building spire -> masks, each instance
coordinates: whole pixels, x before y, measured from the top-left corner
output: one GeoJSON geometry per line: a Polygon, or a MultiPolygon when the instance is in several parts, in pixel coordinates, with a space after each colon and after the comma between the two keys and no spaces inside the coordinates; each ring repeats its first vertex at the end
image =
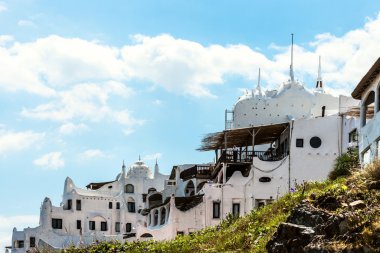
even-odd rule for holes
{"type": "Polygon", "coordinates": [[[290,78],[292,83],[294,83],[294,77],[293,62],[293,38],[294,34],[292,32],[291,37],[291,58],[290,73],[290,78]]]}
{"type": "Polygon", "coordinates": [[[316,89],[322,91],[323,91],[323,84],[321,72],[321,56],[319,56],[319,59],[318,74],[316,86],[316,89]]]}
{"type": "Polygon", "coordinates": [[[123,169],[127,168],[126,167],[123,159],[122,168],[123,169]]]}
{"type": "Polygon", "coordinates": [[[139,154],[139,161],[141,161],[141,156],[139,154]]]}

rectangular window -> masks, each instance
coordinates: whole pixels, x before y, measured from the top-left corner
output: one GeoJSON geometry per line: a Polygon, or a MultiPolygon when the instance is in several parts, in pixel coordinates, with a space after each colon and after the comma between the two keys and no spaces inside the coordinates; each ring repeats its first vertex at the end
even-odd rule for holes
{"type": "Polygon", "coordinates": [[[132,224],[130,223],[126,223],[126,233],[127,233],[131,232],[132,228],[132,224]]]}
{"type": "Polygon", "coordinates": [[[101,222],[101,231],[107,231],[107,222],[101,222]]]}
{"type": "Polygon", "coordinates": [[[17,240],[17,244],[18,248],[24,248],[24,241],[23,240],[19,240],[18,242],[17,240]]]}
{"type": "Polygon", "coordinates": [[[81,201],[82,200],[78,199],[76,201],[76,210],[80,211],[81,209],[81,201]]]}
{"type": "Polygon", "coordinates": [[[128,204],[128,212],[136,213],[135,212],[135,202],[130,202],[126,203],[128,204]]]}
{"type": "Polygon", "coordinates": [[[220,202],[213,202],[213,218],[220,218],[220,202]]]}
{"type": "Polygon", "coordinates": [[[32,248],[36,246],[35,241],[35,237],[30,237],[30,247],[32,248]]]}
{"type": "Polygon", "coordinates": [[[62,229],[62,219],[58,219],[54,218],[52,220],[52,228],[55,229],[62,229]]]}
{"type": "Polygon", "coordinates": [[[116,209],[120,209],[120,202],[116,202],[116,209]]]}
{"type": "Polygon", "coordinates": [[[68,199],[67,202],[67,210],[71,210],[72,208],[72,199],[68,199]]]}
{"type": "Polygon", "coordinates": [[[76,227],[77,229],[81,229],[82,228],[81,224],[81,220],[77,220],[76,223],[76,227]]]}
{"type": "Polygon", "coordinates": [[[240,213],[240,203],[233,203],[232,209],[232,213],[234,217],[239,217],[240,213]]]}
{"type": "Polygon", "coordinates": [[[147,194],[142,194],[142,199],[144,204],[146,201],[147,194]]]}
{"type": "Polygon", "coordinates": [[[95,230],[95,221],[89,221],[89,230],[95,230]]]}
{"type": "Polygon", "coordinates": [[[304,145],[304,139],[300,138],[299,138],[297,139],[296,140],[296,147],[303,147],[304,145]]]}
{"type": "Polygon", "coordinates": [[[109,202],[109,209],[112,209],[113,203],[111,202],[109,202]]]}
{"type": "Polygon", "coordinates": [[[115,232],[120,232],[120,222],[116,222],[115,225],[115,232]]]}
{"type": "Polygon", "coordinates": [[[357,129],[352,130],[349,134],[349,140],[350,144],[352,142],[357,142],[358,140],[358,134],[357,129]]]}

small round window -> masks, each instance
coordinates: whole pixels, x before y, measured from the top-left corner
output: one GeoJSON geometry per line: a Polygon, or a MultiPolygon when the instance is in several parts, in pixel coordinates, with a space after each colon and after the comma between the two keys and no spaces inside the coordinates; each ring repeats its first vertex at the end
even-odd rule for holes
{"type": "Polygon", "coordinates": [[[310,143],[311,147],[315,148],[319,148],[320,147],[322,142],[320,138],[315,136],[310,139],[310,143]]]}

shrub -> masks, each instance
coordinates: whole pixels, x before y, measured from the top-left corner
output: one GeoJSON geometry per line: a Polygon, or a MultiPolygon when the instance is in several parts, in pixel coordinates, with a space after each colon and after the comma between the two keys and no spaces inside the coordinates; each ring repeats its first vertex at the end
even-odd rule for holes
{"type": "Polygon", "coordinates": [[[366,175],[372,180],[376,181],[380,180],[380,160],[378,159],[372,163],[366,166],[366,175]]]}
{"type": "Polygon", "coordinates": [[[355,149],[349,148],[347,152],[336,158],[334,166],[332,170],[329,174],[329,178],[330,180],[334,180],[342,176],[347,176],[351,175],[352,170],[358,167],[359,165],[359,160],[358,149],[355,149]]]}

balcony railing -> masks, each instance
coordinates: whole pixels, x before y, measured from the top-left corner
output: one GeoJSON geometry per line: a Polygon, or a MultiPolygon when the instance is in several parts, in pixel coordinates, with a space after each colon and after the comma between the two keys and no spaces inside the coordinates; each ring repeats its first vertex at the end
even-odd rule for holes
{"type": "Polygon", "coordinates": [[[218,163],[222,162],[229,163],[252,163],[253,156],[254,157],[258,157],[260,160],[265,161],[277,161],[281,160],[288,155],[286,154],[288,153],[281,152],[277,152],[273,150],[271,151],[248,151],[230,150],[227,150],[223,151],[221,156],[218,160],[218,163]]]}
{"type": "Polygon", "coordinates": [[[184,180],[185,180],[193,178],[205,179],[209,179],[213,170],[214,166],[212,165],[196,165],[192,167],[181,172],[180,174],[180,178],[184,180]]]}

